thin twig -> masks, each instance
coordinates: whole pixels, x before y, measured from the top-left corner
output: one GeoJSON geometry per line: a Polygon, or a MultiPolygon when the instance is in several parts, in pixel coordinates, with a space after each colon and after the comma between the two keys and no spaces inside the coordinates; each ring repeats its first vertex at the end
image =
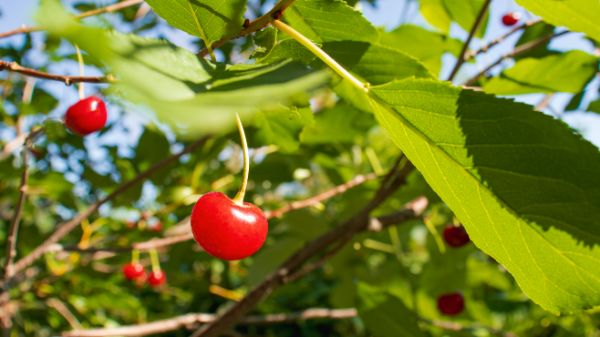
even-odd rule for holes
{"type": "Polygon", "coordinates": [[[5,61],[0,60],[0,71],[5,70],[20,73],[27,76],[50,80],[62,82],[66,85],[69,85],[73,83],[87,82],[90,83],[105,83],[114,82],[115,80],[112,75],[102,76],[68,76],[48,73],[33,69],[22,66],[15,62],[11,62],[5,61]]]}
{"type": "Polygon", "coordinates": [[[513,50],[501,56],[496,60],[470,79],[462,85],[469,86],[473,86],[479,79],[496,66],[500,64],[505,60],[510,59],[534,49],[543,44],[549,41],[554,38],[564,35],[571,31],[561,31],[563,32],[549,34],[540,38],[528,42],[517,47],[513,50]]]}
{"type": "Polygon", "coordinates": [[[382,203],[398,188],[405,183],[406,178],[414,167],[408,162],[402,169],[393,168],[388,176],[393,177],[383,184],[369,203],[341,225],[331,230],[305,245],[282,263],[274,272],[269,275],[258,285],[254,288],[241,300],[224,312],[217,320],[202,327],[193,333],[191,337],[216,337],[226,330],[233,326],[262,300],[269,295],[278,287],[284,283],[286,278],[304,265],[306,261],[321,253],[325,249],[340,240],[348,242],[354,234],[367,228],[369,221],[369,214],[382,203]]]}
{"type": "Polygon", "coordinates": [[[486,52],[495,46],[501,43],[514,34],[518,32],[534,25],[542,21],[541,19],[535,19],[526,22],[513,28],[506,33],[492,40],[485,45],[478,49],[474,51],[468,51],[464,57],[465,61],[467,61],[473,58],[478,55],[486,52]]]}
{"type": "MultiPolygon", "coordinates": [[[[235,35],[225,37],[215,42],[211,46],[211,50],[213,50],[220,47],[231,40],[243,37],[258,31],[268,26],[275,20],[279,18],[285,9],[289,7],[295,0],[280,0],[269,12],[250,22],[241,29],[240,32],[235,35]]],[[[202,57],[206,56],[209,52],[209,48],[204,48],[197,54],[202,57]]]]}
{"type": "Polygon", "coordinates": [[[51,298],[46,301],[47,306],[54,309],[70,324],[71,328],[78,330],[83,328],[77,319],[69,309],[63,302],[56,298],[51,298]]]}
{"type": "Polygon", "coordinates": [[[19,226],[23,211],[26,198],[29,173],[29,167],[28,163],[29,159],[29,151],[28,147],[30,142],[29,138],[25,141],[26,145],[22,152],[23,164],[20,187],[19,185],[19,196],[15,208],[15,212],[8,233],[6,251],[6,259],[4,269],[4,279],[11,277],[14,273],[14,266],[13,264],[16,253],[16,246],[19,226]]]}
{"type": "Polygon", "coordinates": [[[491,0],[486,0],[478,14],[466,40],[463,45],[461,51],[453,68],[447,80],[452,81],[465,61],[465,56],[468,50],[470,44],[484,17],[491,2],[491,0]]]}
{"type": "MultiPolygon", "coordinates": [[[[143,2],[143,0],[128,0],[100,8],[95,9],[88,11],[75,15],[75,18],[80,19],[105,13],[112,12],[127,8],[143,2]]],[[[0,34],[0,39],[8,37],[19,34],[35,32],[43,30],[43,28],[38,26],[30,26],[24,25],[20,27],[0,34]]]]}
{"type": "MultiPolygon", "coordinates": [[[[26,256],[20,260],[15,265],[15,274],[33,263],[45,253],[49,247],[56,243],[68,234],[80,224],[84,220],[93,214],[100,206],[113,199],[144,180],[153,174],[157,171],[174,162],[184,155],[193,151],[205,143],[209,136],[204,136],[187,146],[181,151],[156,163],[149,168],[132,179],[119,185],[115,190],[108,195],[94,203],[71,219],[63,223],[56,228],[53,234],[26,256]]],[[[9,279],[4,281],[5,284],[9,279]]]]}
{"type": "Polygon", "coordinates": [[[37,127],[32,131],[28,134],[26,133],[22,133],[7,143],[6,143],[4,147],[0,153],[0,161],[3,160],[10,155],[11,152],[16,149],[23,145],[28,137],[32,142],[43,130],[43,128],[37,127]]]}
{"type": "Polygon", "coordinates": [[[312,206],[320,203],[333,197],[344,193],[348,190],[369,181],[376,179],[377,175],[374,173],[363,175],[359,175],[348,181],[331,189],[304,200],[296,201],[290,203],[276,210],[264,212],[267,218],[278,218],[291,211],[312,206]]]}
{"type": "MultiPolygon", "coordinates": [[[[215,320],[217,316],[213,314],[201,313],[189,314],[149,323],[111,328],[94,329],[84,330],[75,330],[61,333],[63,337],[98,337],[121,336],[125,337],[132,336],[142,336],[167,332],[183,328],[191,329],[199,324],[203,324],[211,322],[215,320]]],[[[354,308],[337,309],[315,308],[311,308],[299,312],[248,316],[241,320],[240,324],[249,325],[267,325],[287,323],[292,323],[309,320],[322,319],[336,320],[356,317],[358,313],[354,308]]]]}

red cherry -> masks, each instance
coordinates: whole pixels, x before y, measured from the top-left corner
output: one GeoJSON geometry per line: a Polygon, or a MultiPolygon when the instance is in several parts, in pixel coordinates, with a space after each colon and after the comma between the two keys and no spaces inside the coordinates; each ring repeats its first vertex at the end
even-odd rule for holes
{"type": "Polygon", "coordinates": [[[471,241],[466,231],[463,226],[458,226],[448,225],[444,230],[443,235],[446,242],[449,246],[454,247],[460,247],[465,245],[471,241]]]}
{"type": "Polygon", "coordinates": [[[506,26],[512,26],[519,22],[519,21],[521,17],[520,13],[516,12],[508,12],[510,13],[506,13],[502,18],[502,23],[506,26]]]}
{"type": "Polygon", "coordinates": [[[152,287],[157,287],[162,285],[167,282],[166,281],[166,274],[165,272],[161,270],[162,271],[153,272],[149,273],[147,280],[148,284],[152,287]]]}
{"type": "Polygon", "coordinates": [[[163,228],[162,222],[158,221],[157,222],[150,224],[148,227],[149,230],[155,232],[161,232],[163,228]]]}
{"type": "Polygon", "coordinates": [[[211,255],[224,260],[239,260],[252,255],[258,251],[266,240],[268,229],[268,223],[266,217],[260,209],[251,203],[246,203],[239,205],[222,193],[216,192],[210,192],[202,196],[194,206],[191,217],[191,227],[195,239],[201,247],[211,255]]]}
{"type": "Polygon", "coordinates": [[[124,275],[126,279],[130,280],[134,280],[144,276],[145,272],[144,268],[141,264],[137,263],[127,263],[129,264],[125,264],[122,268],[123,275],[124,275]]]}
{"type": "Polygon", "coordinates": [[[456,292],[444,294],[439,296],[437,300],[437,305],[438,309],[442,314],[450,316],[457,315],[461,313],[464,309],[464,297],[459,293],[456,292]]]}
{"type": "Polygon", "coordinates": [[[91,96],[79,101],[67,109],[65,120],[65,125],[72,131],[80,135],[86,135],[100,130],[105,126],[107,119],[107,113],[105,104],[99,97],[91,96]]]}

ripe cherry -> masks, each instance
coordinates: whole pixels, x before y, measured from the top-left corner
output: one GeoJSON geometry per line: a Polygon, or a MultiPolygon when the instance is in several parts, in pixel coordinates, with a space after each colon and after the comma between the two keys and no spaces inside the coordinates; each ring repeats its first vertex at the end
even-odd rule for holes
{"type": "Polygon", "coordinates": [[[122,271],[126,279],[130,280],[134,280],[139,278],[145,275],[145,271],[143,266],[141,264],[137,263],[128,263],[123,266],[122,271]]]}
{"type": "Polygon", "coordinates": [[[148,224],[148,230],[155,232],[161,232],[163,228],[162,222],[158,221],[148,224]]]}
{"type": "Polygon", "coordinates": [[[502,23],[506,26],[512,26],[519,22],[519,21],[521,17],[520,13],[516,12],[508,12],[510,13],[506,13],[502,18],[502,23]]]}
{"type": "Polygon", "coordinates": [[[105,104],[98,96],[91,96],[79,101],[67,109],[65,120],[65,125],[72,131],[83,136],[100,130],[105,126],[107,119],[107,113],[105,104]]]}
{"type": "Polygon", "coordinates": [[[464,299],[462,295],[456,291],[452,293],[448,293],[440,295],[437,299],[437,305],[438,309],[442,314],[450,316],[457,315],[461,313],[464,309],[464,299]]]}
{"type": "Polygon", "coordinates": [[[446,242],[449,246],[454,247],[460,247],[465,245],[471,241],[466,231],[463,226],[448,225],[444,230],[443,235],[446,242]]]}
{"type": "Polygon", "coordinates": [[[266,240],[268,229],[268,223],[266,217],[260,209],[251,203],[238,204],[222,193],[216,192],[211,192],[203,195],[196,203],[191,214],[191,225],[194,238],[203,249],[213,256],[226,260],[239,260],[252,255],[258,251],[266,240]]]}
{"type": "Polygon", "coordinates": [[[147,280],[148,284],[152,287],[157,287],[162,285],[166,283],[166,274],[164,271],[160,270],[158,271],[154,271],[150,273],[149,274],[147,280]]]}

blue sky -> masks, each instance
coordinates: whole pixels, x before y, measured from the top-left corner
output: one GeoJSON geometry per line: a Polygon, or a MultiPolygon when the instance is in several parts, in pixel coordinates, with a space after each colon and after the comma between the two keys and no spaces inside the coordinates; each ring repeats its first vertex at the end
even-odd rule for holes
{"type": "MultiPolygon", "coordinates": [[[[375,8],[363,4],[362,9],[366,17],[377,25],[393,28],[401,22],[401,12],[404,8],[406,22],[422,25],[426,25],[425,21],[418,15],[417,3],[413,1],[395,0],[379,0],[379,6],[375,8]]],[[[33,24],[33,17],[38,0],[6,0],[0,4],[0,8],[3,14],[0,20],[0,31],[5,31],[15,28],[22,24],[33,24]]],[[[572,112],[559,117],[578,130],[588,139],[600,147],[600,115],[583,112],[572,112]]],[[[500,17],[503,13],[516,10],[525,12],[511,0],[492,2],[490,22],[488,28],[488,33],[483,40],[474,40],[473,47],[484,44],[486,41],[508,30],[500,24],[500,17]]],[[[456,79],[460,81],[492,62],[500,55],[510,50],[512,43],[518,37],[514,37],[511,41],[497,47],[490,52],[479,57],[475,64],[464,66],[456,79]]],[[[593,49],[592,44],[583,39],[581,34],[569,34],[554,41],[551,46],[556,49],[562,50],[579,49],[592,53],[593,49]]],[[[71,103],[77,99],[75,88],[68,88],[59,83],[44,83],[37,85],[42,85],[56,95],[63,104],[58,110],[64,110],[71,103]]],[[[181,46],[191,48],[188,35],[181,32],[165,32],[171,41],[181,46]]],[[[560,94],[555,96],[549,110],[562,111],[571,96],[567,94],[560,94]]],[[[527,95],[515,98],[535,106],[541,99],[542,95],[527,95]]],[[[73,74],[77,72],[75,64],[61,65],[54,70],[73,74]]],[[[135,132],[135,124],[144,120],[134,116],[128,116],[126,122],[134,131],[133,136],[139,132],[135,132]]],[[[445,56],[443,73],[447,74],[454,61],[451,56],[445,56]]],[[[453,36],[464,38],[467,34],[460,28],[453,26],[451,32],[453,36]]],[[[589,91],[593,93],[597,92],[600,81],[596,78],[589,91]]],[[[591,94],[584,98],[588,101],[596,98],[596,94],[591,94]]],[[[113,1],[97,0],[97,4],[109,4],[113,1]]],[[[0,45],[14,41],[10,39],[0,40],[0,45]]],[[[97,157],[101,157],[101,153],[97,153],[97,157]]],[[[88,88],[89,92],[94,89],[88,88]]]]}

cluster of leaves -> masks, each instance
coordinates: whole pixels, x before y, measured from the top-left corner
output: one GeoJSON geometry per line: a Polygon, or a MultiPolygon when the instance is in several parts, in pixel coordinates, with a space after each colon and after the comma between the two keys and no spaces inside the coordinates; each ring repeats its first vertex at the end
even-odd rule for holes
{"type": "MultiPolygon", "coordinates": [[[[267,210],[316,194],[366,172],[384,173],[402,150],[417,168],[405,185],[377,210],[377,215],[392,212],[419,195],[427,195],[430,205],[423,218],[378,233],[360,234],[321,270],[280,289],[257,308],[257,313],[285,313],[313,307],[359,308],[359,318],[343,321],[310,321],[295,325],[243,327],[238,330],[247,335],[286,336],[301,335],[452,336],[490,336],[506,330],[522,336],[593,336],[600,319],[593,311],[600,302],[600,153],[562,123],[525,105],[491,95],[573,93],[568,109],[598,111],[598,101],[582,107],[598,68],[598,57],[580,50],[553,51],[548,42],[515,58],[515,63],[496,75],[476,81],[485,93],[462,89],[438,80],[444,54],[459,56],[463,42],[449,35],[452,22],[469,31],[485,1],[420,0],[420,14],[432,27],[403,24],[390,30],[378,29],[354,8],[356,1],[328,0],[296,0],[285,11],[283,20],[314,42],[361,80],[371,84],[368,93],[332,73],[299,43],[271,27],[227,44],[215,54],[220,61],[204,59],[157,36],[174,28],[189,33],[199,48],[239,34],[246,15],[259,17],[268,1],[218,0],[146,1],[155,11],[140,18],[135,7],[111,14],[109,19],[75,20],[57,1],[43,0],[37,18],[47,33],[28,35],[2,46],[3,58],[45,70],[61,70],[60,63],[74,64],[73,44],[86,51],[86,63],[118,78],[118,83],[96,88],[111,98],[111,123],[105,131],[85,142],[53,120],[69,102],[58,102],[65,88],[39,83],[29,101],[23,99],[28,82],[11,74],[2,77],[1,133],[12,139],[17,128],[44,124],[46,133],[34,144],[31,179],[17,248],[20,258],[36,247],[61,222],[188,143],[192,138],[212,134],[207,144],[119,196],[61,242],[64,246],[123,247],[158,236],[142,228],[148,215],[164,224],[166,236],[177,230],[199,195],[216,189],[232,196],[240,183],[241,156],[232,131],[234,113],[240,113],[246,123],[252,160],[249,200],[267,210]],[[453,319],[460,327],[451,332],[432,323],[445,319],[436,309],[435,298],[452,290],[464,293],[466,312],[453,319]],[[475,244],[451,250],[439,238],[446,223],[463,222],[475,244]],[[31,60],[35,45],[43,46],[44,65],[31,60]],[[138,112],[153,121],[142,125],[128,111],[138,112]]],[[[340,222],[369,201],[378,184],[370,181],[316,207],[297,211],[271,221],[268,242],[256,256],[233,264],[216,260],[199,251],[193,241],[170,246],[159,253],[170,284],[157,291],[126,282],[119,271],[131,254],[48,253],[35,267],[35,274],[10,290],[17,334],[46,336],[73,328],[52,305],[56,299],[65,304],[83,328],[147,322],[193,312],[219,312],[256,285],[291,253],[340,222]]],[[[596,0],[548,1],[522,0],[520,4],[545,20],[524,30],[516,47],[556,32],[556,25],[587,34],[594,46],[600,35],[595,20],[600,12],[596,0]]],[[[17,151],[0,161],[0,220],[9,224],[17,197],[22,164],[17,151]]],[[[493,13],[486,15],[476,37],[500,35],[485,31],[493,13]]],[[[75,5],[80,11],[95,7],[89,2],[75,5]]],[[[4,243],[7,225],[0,230],[4,243]]],[[[187,335],[182,330],[165,335],[187,335]]]]}

